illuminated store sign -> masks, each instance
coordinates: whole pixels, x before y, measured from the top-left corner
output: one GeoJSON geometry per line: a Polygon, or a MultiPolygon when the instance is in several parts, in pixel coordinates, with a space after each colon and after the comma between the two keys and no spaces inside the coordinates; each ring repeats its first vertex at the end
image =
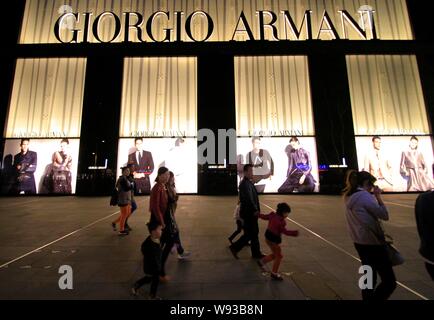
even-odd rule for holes
{"type": "MultiPolygon", "coordinates": [[[[54,34],[57,40],[62,43],[90,43],[90,35],[99,43],[122,42],[181,42],[187,36],[187,41],[204,42],[212,38],[216,28],[216,24],[210,14],[202,10],[197,10],[188,15],[183,11],[156,11],[146,18],[141,12],[123,12],[121,16],[111,11],[105,11],[98,15],[91,12],[67,12],[61,15],[55,23],[54,34]],[[194,30],[199,25],[206,30],[200,36],[195,35],[194,30]],[[101,30],[109,23],[112,27],[109,35],[101,30]],[[155,31],[157,25],[162,23],[172,27],[163,27],[159,32],[155,31]],[[130,30],[136,33],[135,41],[131,39],[130,30]],[[161,36],[156,36],[157,32],[161,36]],[[146,35],[149,40],[145,40],[146,35]]],[[[311,10],[305,10],[301,22],[294,19],[294,15],[288,9],[277,12],[269,10],[258,10],[254,21],[248,19],[244,11],[239,14],[230,39],[226,40],[235,41],[241,38],[247,40],[267,40],[280,41],[284,40],[345,39],[350,39],[349,32],[355,32],[361,40],[378,39],[375,17],[375,11],[370,7],[358,9],[358,16],[353,16],[346,10],[338,10],[339,21],[333,20],[326,9],[322,13],[311,10]],[[315,29],[312,21],[320,21],[315,29]],[[258,33],[254,34],[255,26],[258,33]]]]}

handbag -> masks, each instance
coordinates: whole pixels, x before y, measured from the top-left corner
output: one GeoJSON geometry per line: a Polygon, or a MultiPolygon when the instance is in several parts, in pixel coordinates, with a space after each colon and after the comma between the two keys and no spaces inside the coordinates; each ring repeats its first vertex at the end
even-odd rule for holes
{"type": "Polygon", "coordinates": [[[110,200],[110,206],[117,206],[118,204],[118,197],[119,199],[118,191],[115,187],[112,192],[112,194],[110,200]]]}
{"type": "Polygon", "coordinates": [[[393,244],[393,240],[391,236],[385,234],[385,238],[386,248],[390,262],[391,262],[392,266],[396,266],[401,265],[405,262],[405,260],[401,253],[398,250],[393,244]]]}

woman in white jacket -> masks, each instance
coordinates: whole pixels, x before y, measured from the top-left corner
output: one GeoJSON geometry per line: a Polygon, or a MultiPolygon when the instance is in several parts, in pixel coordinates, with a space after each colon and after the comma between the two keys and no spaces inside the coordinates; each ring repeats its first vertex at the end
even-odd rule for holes
{"type": "Polygon", "coordinates": [[[344,196],[346,208],[346,216],[350,235],[361,260],[363,266],[371,266],[373,273],[373,288],[362,290],[362,294],[363,300],[387,300],[396,288],[396,279],[390,259],[387,250],[385,242],[384,233],[380,220],[389,221],[389,215],[387,210],[381,197],[381,189],[374,185],[376,178],[367,172],[350,171],[347,177],[347,184],[344,190],[344,196]],[[381,283],[376,287],[377,272],[381,279],[381,283]]]}

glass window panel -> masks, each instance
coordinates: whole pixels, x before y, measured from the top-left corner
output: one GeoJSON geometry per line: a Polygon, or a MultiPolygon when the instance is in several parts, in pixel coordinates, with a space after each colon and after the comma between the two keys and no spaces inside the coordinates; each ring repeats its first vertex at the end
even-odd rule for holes
{"type": "Polygon", "coordinates": [[[82,58],[51,58],[47,59],[17,59],[14,82],[8,117],[6,133],[6,138],[23,137],[80,137],[84,85],[85,81],[86,59],[82,58]]]}
{"type": "Polygon", "coordinates": [[[145,136],[190,136],[195,137],[197,133],[197,101],[196,58],[178,57],[174,58],[126,58],[124,66],[123,93],[120,132],[120,137],[145,136]]]}
{"type": "Polygon", "coordinates": [[[314,130],[310,90],[307,57],[280,56],[270,57],[235,57],[235,66],[236,102],[237,124],[237,135],[242,136],[262,135],[267,136],[286,136],[295,135],[299,136],[314,135],[314,130]]]}
{"type": "Polygon", "coordinates": [[[408,55],[378,55],[366,56],[360,55],[358,56],[347,56],[347,63],[354,125],[356,135],[391,135],[414,134],[430,134],[416,58],[417,57],[408,55]]]}

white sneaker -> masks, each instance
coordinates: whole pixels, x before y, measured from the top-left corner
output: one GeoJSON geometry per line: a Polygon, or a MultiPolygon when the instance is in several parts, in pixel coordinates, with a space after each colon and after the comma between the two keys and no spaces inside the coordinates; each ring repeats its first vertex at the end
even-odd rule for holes
{"type": "Polygon", "coordinates": [[[190,252],[186,251],[185,250],[183,254],[178,254],[178,259],[183,260],[183,259],[187,259],[191,254],[190,252]]]}

